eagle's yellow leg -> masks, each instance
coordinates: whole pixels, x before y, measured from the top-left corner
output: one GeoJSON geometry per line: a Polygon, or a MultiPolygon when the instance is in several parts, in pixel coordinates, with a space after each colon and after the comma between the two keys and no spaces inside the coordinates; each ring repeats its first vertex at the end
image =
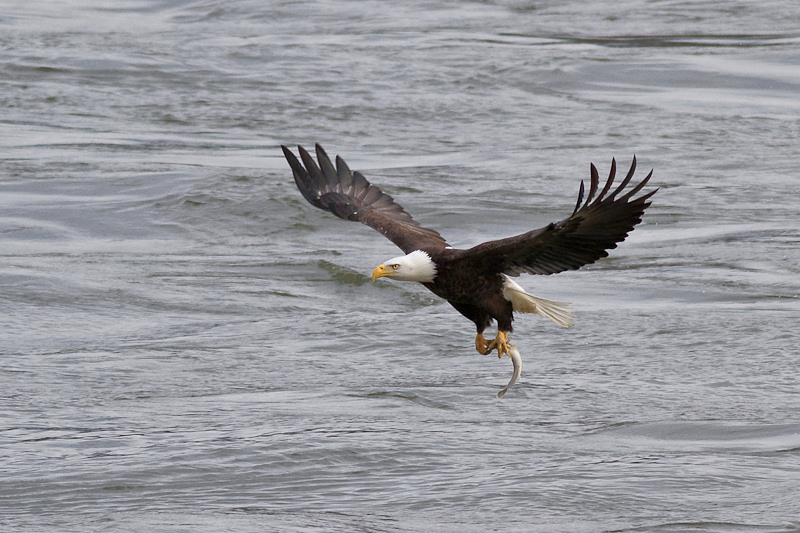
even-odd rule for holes
{"type": "Polygon", "coordinates": [[[508,335],[503,331],[498,330],[497,336],[488,346],[487,353],[496,348],[500,359],[504,354],[508,354],[510,348],[508,342],[508,335]]]}
{"type": "Polygon", "coordinates": [[[485,355],[489,353],[489,342],[483,337],[482,333],[478,333],[475,339],[475,343],[476,349],[480,354],[485,355]]]}

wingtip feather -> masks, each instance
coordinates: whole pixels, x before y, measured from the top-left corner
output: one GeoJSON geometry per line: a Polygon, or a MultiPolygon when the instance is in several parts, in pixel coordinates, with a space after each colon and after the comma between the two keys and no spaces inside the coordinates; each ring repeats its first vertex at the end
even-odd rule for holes
{"type": "Polygon", "coordinates": [[[583,207],[588,206],[595,194],[598,188],[599,184],[599,174],[595,165],[592,162],[590,165],[590,190],[588,196],[587,194],[586,202],[583,207]]]}
{"type": "Polygon", "coordinates": [[[610,170],[609,175],[603,189],[597,197],[596,202],[602,201],[613,183],[615,178],[616,170],[616,163],[615,158],[612,158],[612,161],[610,170]]]}
{"type": "Polygon", "coordinates": [[[575,208],[573,212],[573,216],[578,211],[581,206],[581,203],[583,199],[585,186],[584,188],[584,181],[582,180],[580,184],[579,192],[577,202],[575,208]]]}
{"type": "Polygon", "coordinates": [[[321,171],[327,180],[329,189],[336,192],[343,192],[341,182],[338,174],[324,148],[319,143],[315,143],[315,150],[321,171]]]}
{"type": "Polygon", "coordinates": [[[635,172],[636,166],[636,158],[634,154],[631,166],[626,176],[623,181],[614,191],[609,197],[613,199],[616,195],[623,191],[628,184],[631,180],[635,172]]]}

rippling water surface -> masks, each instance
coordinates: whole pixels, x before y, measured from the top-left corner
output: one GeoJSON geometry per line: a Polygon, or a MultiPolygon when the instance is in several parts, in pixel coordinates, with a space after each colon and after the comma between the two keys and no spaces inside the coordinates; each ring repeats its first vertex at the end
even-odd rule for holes
{"type": "Polygon", "coordinates": [[[795,2],[576,1],[408,2],[84,1],[46,3],[4,2],[0,24],[0,527],[10,531],[696,531],[800,531],[800,389],[798,363],[800,296],[800,6],[795,2]],[[652,166],[658,191],[642,225],[606,261],[560,276],[519,278],[536,295],[575,303],[578,325],[566,331],[533,316],[519,317],[514,338],[526,362],[522,380],[500,401],[495,396],[511,375],[511,363],[474,353],[472,324],[419,286],[368,281],[373,266],[398,253],[391,243],[362,225],[346,223],[309,206],[296,190],[278,145],[320,143],[393,195],[418,220],[460,247],[525,231],[567,216],[592,160],[605,173],[613,156],[624,169],[635,152],[642,177],[652,166]]]}

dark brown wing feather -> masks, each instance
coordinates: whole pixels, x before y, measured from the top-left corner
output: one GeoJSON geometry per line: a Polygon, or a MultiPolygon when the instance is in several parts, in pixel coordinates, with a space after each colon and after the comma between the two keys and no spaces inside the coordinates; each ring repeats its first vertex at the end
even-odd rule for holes
{"type": "Polygon", "coordinates": [[[492,272],[500,272],[514,276],[524,273],[537,274],[551,274],[580,268],[608,255],[607,250],[615,248],[641,220],[642,213],[651,204],[648,200],[656,191],[633,198],[645,185],[652,175],[652,171],[638,184],[622,196],[617,197],[630,182],[636,167],[635,155],[630,170],[621,184],[609,194],[616,172],[616,164],[613,159],[609,177],[599,195],[595,198],[599,182],[596,166],[591,165],[591,184],[588,196],[582,205],[584,186],[582,181],[576,207],[571,216],[557,223],[513,237],[484,243],[465,251],[459,260],[468,261],[492,272]]]}
{"type": "Polygon", "coordinates": [[[422,227],[389,195],[367,181],[361,173],[351,171],[343,160],[337,156],[335,169],[323,148],[317,143],[315,147],[319,166],[302,146],[298,146],[303,165],[286,146],[282,146],[283,152],[292,170],[298,188],[305,198],[314,206],[330,212],[343,219],[361,222],[381,233],[407,253],[420,249],[444,249],[448,244],[436,231],[422,227]]]}

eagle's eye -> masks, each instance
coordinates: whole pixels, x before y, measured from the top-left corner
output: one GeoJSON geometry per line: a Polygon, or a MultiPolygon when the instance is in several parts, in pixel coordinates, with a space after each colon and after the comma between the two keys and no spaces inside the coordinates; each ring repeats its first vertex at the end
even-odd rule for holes
{"type": "Polygon", "coordinates": [[[398,270],[400,266],[399,264],[393,264],[389,266],[394,270],[398,270]]]}

